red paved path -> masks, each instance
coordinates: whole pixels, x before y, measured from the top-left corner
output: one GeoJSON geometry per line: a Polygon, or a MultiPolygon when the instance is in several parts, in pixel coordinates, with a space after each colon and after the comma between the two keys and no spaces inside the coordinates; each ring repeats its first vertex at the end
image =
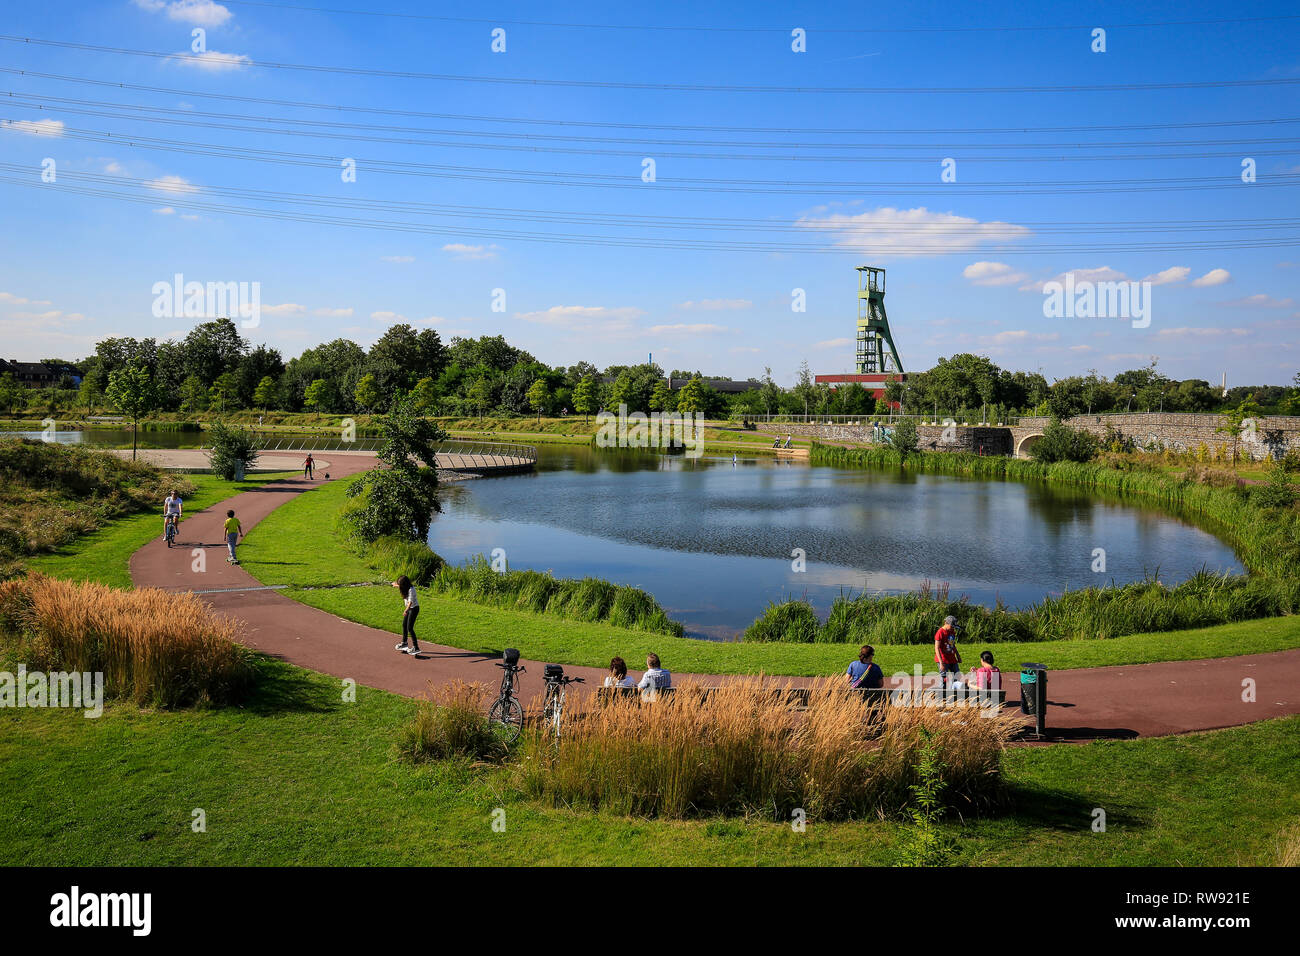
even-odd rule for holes
{"type": "MultiPolygon", "coordinates": [[[[274,590],[263,589],[244,569],[226,564],[221,528],[226,509],[234,507],[246,532],[279,505],[321,483],[295,479],[271,483],[187,516],[180,529],[181,550],[168,550],[159,537],[131,556],[130,571],[135,585],[199,592],[215,608],[245,621],[247,645],[300,666],[410,696],[424,694],[429,683],[458,678],[497,683],[501,671],[483,654],[422,641],[422,656],[414,659],[393,650],[396,637],[290,600],[274,590]],[[196,546],[206,549],[206,573],[194,573],[189,551],[196,546]]],[[[1300,650],[1231,658],[1057,671],[1049,675],[1048,731],[1056,740],[1163,735],[1237,725],[1300,712],[1300,650]],[[1242,680],[1249,677],[1256,681],[1256,703],[1242,702],[1242,680]]],[[[373,456],[332,453],[328,470],[334,479],[372,467],[373,456]]],[[[541,662],[524,660],[528,670],[523,687],[525,702],[540,688],[541,662]]],[[[587,678],[586,690],[604,678],[599,669],[566,666],[566,673],[587,678]]],[[[1009,703],[1014,705],[1018,694],[1017,673],[1007,673],[1009,703]]],[[[790,678],[790,683],[805,684],[807,679],[790,678]]]]}

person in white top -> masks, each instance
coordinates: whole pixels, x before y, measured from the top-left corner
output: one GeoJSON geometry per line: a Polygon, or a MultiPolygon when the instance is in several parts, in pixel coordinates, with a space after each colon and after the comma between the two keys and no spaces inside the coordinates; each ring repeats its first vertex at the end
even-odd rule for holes
{"type": "Polygon", "coordinates": [[[404,611],[402,621],[402,642],[394,647],[397,651],[414,656],[419,655],[420,649],[415,631],[415,621],[419,612],[419,603],[416,589],[408,577],[404,575],[392,584],[399,590],[404,600],[404,611]],[[408,633],[410,644],[408,648],[408,633]]]}
{"type": "Polygon", "coordinates": [[[174,489],[164,501],[164,536],[166,533],[166,528],[168,517],[174,515],[178,523],[183,513],[183,501],[174,489]]]}
{"type": "Polygon", "coordinates": [[[670,672],[662,668],[660,660],[657,654],[651,653],[647,656],[647,669],[637,687],[643,691],[654,691],[671,689],[671,676],[670,672]]]}
{"type": "Polygon", "coordinates": [[[626,663],[622,658],[617,656],[612,658],[609,667],[609,673],[604,680],[604,687],[633,688],[637,685],[628,674],[626,663]]]}

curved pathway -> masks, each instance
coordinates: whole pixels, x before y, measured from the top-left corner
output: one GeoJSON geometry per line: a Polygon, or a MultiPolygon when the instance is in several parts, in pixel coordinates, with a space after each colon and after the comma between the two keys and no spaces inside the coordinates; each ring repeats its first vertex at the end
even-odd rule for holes
{"type": "MultiPolygon", "coordinates": [[[[456,678],[497,684],[501,673],[488,655],[422,641],[422,655],[415,659],[394,652],[395,634],[345,620],[289,599],[273,588],[264,587],[243,569],[226,564],[221,528],[226,509],[235,509],[246,532],[278,506],[322,483],[298,478],[272,482],[187,516],[181,527],[180,554],[156,538],[131,556],[130,571],[135,586],[195,591],[216,609],[244,621],[246,645],[300,666],[410,696],[425,694],[430,684],[456,678]],[[188,551],[194,548],[204,549],[206,571],[196,571],[188,551]]],[[[1056,671],[1049,674],[1048,733],[1053,740],[1119,739],[1214,729],[1300,713],[1300,649],[1273,653],[1216,659],[1056,671]],[[1255,701],[1243,701],[1243,683],[1248,677],[1255,682],[1255,701]]],[[[328,468],[332,480],[366,470],[374,464],[372,455],[331,453],[328,468]]],[[[530,698],[541,687],[542,662],[528,661],[522,696],[530,698]]],[[[566,673],[587,678],[587,692],[605,677],[601,669],[566,665],[566,673]]],[[[1018,694],[1017,673],[1012,669],[1003,674],[1008,684],[1008,704],[1014,708],[1018,694]]],[[[809,679],[786,678],[792,684],[807,684],[809,679]]]]}

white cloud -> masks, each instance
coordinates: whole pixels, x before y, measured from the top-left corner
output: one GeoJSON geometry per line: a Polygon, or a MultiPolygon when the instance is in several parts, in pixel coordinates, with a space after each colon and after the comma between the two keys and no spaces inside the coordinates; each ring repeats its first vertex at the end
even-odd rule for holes
{"type": "Polygon", "coordinates": [[[204,27],[217,27],[227,22],[233,16],[228,8],[211,0],[173,0],[169,3],[162,0],[134,0],[135,6],[150,12],[163,12],[171,20],[204,27]]]}
{"type": "Polygon", "coordinates": [[[972,218],[931,211],[924,207],[902,210],[891,207],[881,207],[854,215],[835,213],[819,218],[804,216],[796,221],[796,226],[829,232],[835,236],[835,244],[862,252],[895,257],[937,255],[969,250],[987,242],[1002,242],[1027,238],[1033,233],[1028,228],[1004,222],[981,222],[972,218]]]}
{"type": "Polygon", "coordinates": [[[742,299],[705,299],[696,301],[687,301],[679,304],[678,308],[690,311],[719,311],[744,309],[752,307],[753,301],[742,299]]]}
{"type": "Polygon", "coordinates": [[[963,270],[963,276],[974,284],[982,286],[998,286],[1018,284],[1024,282],[1030,277],[1026,274],[1016,270],[1011,266],[1005,263],[986,261],[979,261],[966,266],[963,270]]]}
{"type": "Polygon", "coordinates": [[[1150,282],[1152,286],[1156,286],[1183,281],[1191,272],[1190,267],[1180,266],[1175,266],[1147,276],[1141,281],[1150,282]]]}
{"type": "Polygon", "coordinates": [[[1176,328],[1163,328],[1156,334],[1161,337],[1173,337],[1177,338],[1190,337],[1215,337],[1230,334],[1239,336],[1249,334],[1249,330],[1244,328],[1208,327],[1180,327],[1176,328]]]}
{"type": "Polygon", "coordinates": [[[1229,281],[1231,276],[1228,270],[1221,268],[1215,268],[1193,281],[1191,286],[1199,288],[1215,286],[1223,284],[1229,281]]]}
{"type": "Polygon", "coordinates": [[[727,327],[708,323],[691,324],[683,323],[650,326],[648,330],[651,334],[667,334],[678,333],[701,334],[711,334],[730,331],[727,327]]]}
{"type": "Polygon", "coordinates": [[[201,53],[182,53],[174,54],[168,59],[199,69],[212,72],[217,72],[240,69],[251,64],[252,60],[247,56],[243,54],[224,53],[212,50],[201,53]]]}
{"type": "Polygon", "coordinates": [[[854,339],[847,337],[819,341],[811,347],[816,350],[832,349],[845,347],[853,343],[854,339]]]}
{"type": "Polygon", "coordinates": [[[265,314],[274,315],[286,315],[301,314],[306,311],[305,307],[296,303],[283,303],[274,305],[265,305],[261,306],[261,312],[265,314]]]}
{"type": "Polygon", "coordinates": [[[12,305],[30,305],[43,306],[53,304],[48,300],[32,300],[6,292],[0,292],[0,303],[12,305]]]}
{"type": "Polygon", "coordinates": [[[191,221],[198,221],[201,217],[196,214],[180,214],[180,218],[184,220],[191,221]]]}
{"type": "Polygon", "coordinates": [[[496,258],[500,247],[495,244],[487,245],[470,245],[459,243],[450,243],[441,247],[441,251],[452,253],[455,260],[484,260],[496,258]]]}
{"type": "Polygon", "coordinates": [[[317,316],[341,318],[351,317],[354,312],[354,308],[329,308],[324,307],[313,310],[313,314],[317,316]]]}
{"type": "Polygon", "coordinates": [[[1049,342],[1058,340],[1060,337],[1059,333],[1033,333],[1027,330],[1005,330],[990,336],[981,336],[979,341],[996,345],[1005,345],[1014,343],[1031,341],[1038,342],[1049,342]]]}
{"type": "Polygon", "coordinates": [[[414,256],[383,256],[380,260],[392,263],[401,264],[407,264],[415,261],[414,256]]]}
{"type": "Polygon", "coordinates": [[[376,311],[370,313],[370,319],[377,321],[395,323],[407,322],[405,316],[396,312],[384,310],[376,311]]]}
{"type": "Polygon", "coordinates": [[[63,135],[65,123],[58,120],[46,119],[44,120],[0,120],[0,127],[31,135],[46,137],[58,137],[63,135]]]}
{"type": "Polygon", "coordinates": [[[1290,297],[1278,299],[1266,294],[1260,293],[1219,304],[1236,307],[1263,308],[1287,308],[1296,305],[1295,300],[1290,297]]]}
{"type": "Polygon", "coordinates": [[[153,180],[147,181],[144,186],[158,191],[176,194],[193,194],[200,191],[198,187],[179,176],[173,175],[168,175],[153,180]]]}
{"type": "Polygon", "coordinates": [[[632,307],[554,306],[548,309],[524,313],[515,313],[515,317],[526,321],[574,331],[583,331],[596,329],[617,330],[628,328],[631,320],[645,314],[642,310],[632,307]]]}
{"type": "MultiPolygon", "coordinates": [[[[1075,286],[1085,282],[1129,281],[1127,274],[1107,266],[1068,270],[1068,274],[1072,274],[1075,286]]],[[[1049,279],[1041,280],[1035,280],[1020,286],[1020,291],[1042,292],[1045,285],[1050,282],[1065,284],[1067,272],[1063,272],[1049,279]]]]}
{"type": "Polygon", "coordinates": [[[171,215],[175,214],[175,208],[168,206],[155,208],[152,212],[162,215],[171,215]]]}
{"type": "Polygon", "coordinates": [[[737,346],[729,349],[729,352],[737,354],[755,354],[761,351],[758,347],[737,346]]]}

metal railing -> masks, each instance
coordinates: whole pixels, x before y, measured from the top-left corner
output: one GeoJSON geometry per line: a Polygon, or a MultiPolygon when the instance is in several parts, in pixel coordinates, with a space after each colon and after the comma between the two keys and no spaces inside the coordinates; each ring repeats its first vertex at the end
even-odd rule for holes
{"type": "Polygon", "coordinates": [[[747,421],[768,424],[850,425],[867,426],[874,424],[886,425],[906,420],[914,421],[918,424],[936,423],[941,425],[950,420],[958,425],[1013,426],[1019,423],[1020,415],[1004,416],[1001,421],[964,421],[956,418],[954,413],[940,412],[937,418],[932,414],[903,414],[899,413],[883,414],[833,415],[763,414],[743,416],[747,421]]]}
{"type": "MultiPolygon", "coordinates": [[[[451,471],[476,471],[515,468],[531,468],[536,464],[538,456],[535,446],[512,443],[467,441],[438,442],[436,449],[439,467],[451,471]]],[[[372,454],[377,452],[383,441],[377,438],[363,438],[348,442],[332,437],[307,437],[299,435],[265,441],[259,448],[260,453],[291,453],[334,454],[349,453],[372,454]]],[[[200,451],[211,451],[204,446],[200,446],[200,451]]]]}

